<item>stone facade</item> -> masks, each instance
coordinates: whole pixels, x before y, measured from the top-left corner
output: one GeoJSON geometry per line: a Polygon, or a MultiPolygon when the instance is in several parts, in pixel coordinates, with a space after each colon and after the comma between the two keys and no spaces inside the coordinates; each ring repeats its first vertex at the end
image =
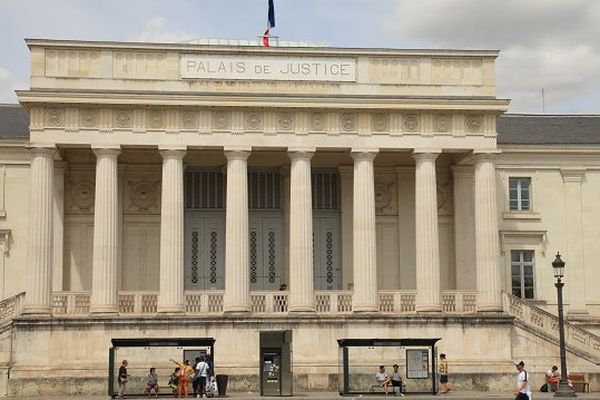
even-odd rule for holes
{"type": "MultiPolygon", "coordinates": [[[[514,358],[524,359],[537,379],[558,357],[554,312],[556,301],[550,264],[559,249],[567,261],[566,307],[572,323],[568,336],[570,371],[590,372],[600,356],[600,338],[592,334],[600,315],[600,293],[595,290],[598,208],[600,165],[597,148],[498,146],[496,122],[510,102],[495,97],[494,51],[441,51],[306,49],[28,40],[32,58],[31,89],[17,92],[31,119],[28,140],[0,141],[0,234],[2,279],[1,394],[106,393],[109,339],[119,337],[215,337],[215,370],[232,375],[231,390],[258,391],[262,331],[290,331],[296,390],[336,390],[339,383],[337,338],[441,338],[437,350],[448,354],[457,389],[498,390],[509,388],[514,358]],[[241,80],[225,62],[220,79],[192,77],[189,60],[234,60],[244,65],[263,66],[241,80]],[[267,67],[298,59],[315,69],[304,79],[265,78],[267,67]],[[317,75],[321,64],[343,77],[317,75]],[[533,264],[533,277],[523,269],[533,264]],[[54,379],[42,379],[40,370],[54,379]]],[[[383,363],[405,362],[382,355],[358,360],[367,372],[383,363]]],[[[162,378],[169,374],[167,359],[147,355],[144,362],[158,367],[162,378]]],[[[367,385],[370,374],[357,371],[355,379],[367,385]]],[[[133,366],[138,384],[146,373],[133,366]]]]}

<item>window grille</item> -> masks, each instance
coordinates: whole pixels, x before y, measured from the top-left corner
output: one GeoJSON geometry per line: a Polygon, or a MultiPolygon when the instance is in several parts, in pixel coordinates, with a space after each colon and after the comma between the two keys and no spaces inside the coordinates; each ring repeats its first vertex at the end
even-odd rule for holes
{"type": "Polygon", "coordinates": [[[318,210],[339,210],[339,181],[337,172],[319,171],[311,173],[312,197],[313,209],[318,210]]]}
{"type": "Polygon", "coordinates": [[[202,170],[200,171],[187,171],[185,175],[185,200],[187,209],[224,209],[225,189],[225,179],[223,175],[220,171],[210,171],[202,170]]]}
{"type": "Polygon", "coordinates": [[[281,192],[282,186],[280,173],[276,171],[249,171],[248,176],[249,210],[281,210],[281,192]]]}

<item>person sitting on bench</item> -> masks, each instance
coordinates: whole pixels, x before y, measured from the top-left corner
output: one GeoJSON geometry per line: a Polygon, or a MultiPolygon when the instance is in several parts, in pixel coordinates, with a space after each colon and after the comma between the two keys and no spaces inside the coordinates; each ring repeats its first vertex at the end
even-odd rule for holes
{"type": "Polygon", "coordinates": [[[394,392],[398,391],[400,395],[404,397],[402,386],[402,378],[401,373],[400,373],[398,364],[394,364],[393,367],[393,372],[391,378],[391,384],[393,388],[394,392]]]}
{"type": "Polygon", "coordinates": [[[377,373],[375,377],[377,382],[380,386],[384,388],[385,393],[388,394],[388,385],[390,384],[390,380],[387,373],[385,372],[385,368],[382,364],[379,368],[379,372],[377,373]]]}

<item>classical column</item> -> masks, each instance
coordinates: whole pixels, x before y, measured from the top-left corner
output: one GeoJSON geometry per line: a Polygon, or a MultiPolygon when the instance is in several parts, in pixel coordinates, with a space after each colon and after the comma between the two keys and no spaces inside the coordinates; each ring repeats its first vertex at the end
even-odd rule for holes
{"type": "Polygon", "coordinates": [[[354,281],[353,312],[374,312],[378,310],[376,251],[376,231],[375,208],[374,173],[373,161],[377,153],[376,151],[353,151],[351,156],[354,160],[353,183],[353,277],[354,281]]]}
{"type": "Polygon", "coordinates": [[[157,309],[158,313],[181,313],[185,311],[184,283],[184,199],[183,176],[183,158],[186,152],[185,148],[166,148],[159,150],[163,160],[162,165],[161,219],[160,242],[160,268],[159,295],[157,309]]]}
{"type": "Polygon", "coordinates": [[[117,291],[117,272],[120,238],[118,231],[119,223],[117,159],[120,152],[119,146],[113,147],[92,147],[96,157],[96,177],[94,219],[94,229],[92,275],[92,292],[90,308],[91,313],[113,314],[118,312],[117,291]]]}
{"type": "Polygon", "coordinates": [[[248,193],[247,160],[251,152],[236,149],[224,152],[227,159],[226,223],[225,273],[225,284],[224,311],[229,313],[250,312],[249,275],[249,238],[248,193]]]}
{"type": "Polygon", "coordinates": [[[474,198],[474,172],[471,166],[452,166],[453,182],[454,208],[454,218],[456,222],[454,226],[455,255],[456,275],[456,288],[459,290],[474,290],[477,286],[476,280],[475,257],[475,243],[474,198]]]}
{"type": "Polygon", "coordinates": [[[314,149],[291,150],[287,153],[291,160],[290,177],[290,222],[289,227],[290,231],[289,238],[290,242],[289,255],[290,259],[289,312],[314,312],[313,250],[312,188],[311,181],[311,166],[310,162],[314,149]]]}
{"type": "Polygon", "coordinates": [[[52,249],[53,245],[53,181],[54,169],[53,156],[55,152],[55,147],[34,147],[30,149],[31,159],[30,209],[29,214],[29,234],[27,248],[27,253],[29,268],[28,280],[29,286],[26,295],[26,303],[23,313],[32,314],[51,314],[51,289],[52,285],[51,272],[53,257],[52,249]]]}
{"type": "Polygon", "coordinates": [[[353,166],[340,166],[338,169],[340,177],[341,216],[342,248],[342,266],[343,290],[354,288],[353,280],[353,231],[352,227],[353,221],[353,166]]]}
{"type": "Polygon", "coordinates": [[[416,162],[415,173],[415,231],[416,253],[416,285],[417,289],[416,304],[416,312],[441,312],[440,279],[440,267],[439,244],[437,195],[436,168],[436,159],[439,153],[438,151],[427,151],[425,152],[416,152],[412,155],[416,162]]]}
{"type": "Polygon", "coordinates": [[[496,154],[486,153],[484,154],[475,154],[475,181],[474,185],[475,221],[475,252],[478,296],[477,303],[477,310],[481,312],[502,312],[501,285],[499,258],[499,240],[496,198],[496,175],[494,158],[496,154]]]}
{"type": "Polygon", "coordinates": [[[565,223],[566,249],[561,251],[567,263],[565,280],[569,302],[567,317],[571,319],[590,317],[587,309],[586,294],[586,279],[582,278],[586,275],[586,256],[584,246],[584,229],[582,195],[582,185],[585,179],[586,170],[580,167],[572,168],[561,168],[561,174],[564,182],[565,210],[565,223]]]}

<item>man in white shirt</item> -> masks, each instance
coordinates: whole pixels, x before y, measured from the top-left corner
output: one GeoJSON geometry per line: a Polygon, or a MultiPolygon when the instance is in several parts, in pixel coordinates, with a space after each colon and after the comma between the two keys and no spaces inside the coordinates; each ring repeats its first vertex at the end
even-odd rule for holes
{"type": "Polygon", "coordinates": [[[199,394],[197,394],[197,397],[206,397],[206,387],[209,368],[209,364],[206,361],[205,357],[203,356],[196,365],[196,369],[195,382],[197,382],[197,386],[199,390],[199,394]]]}
{"type": "Polygon", "coordinates": [[[385,371],[385,368],[382,364],[379,368],[379,371],[376,375],[376,380],[384,389],[386,394],[388,394],[388,386],[390,382],[388,375],[385,371]]]}
{"type": "Polygon", "coordinates": [[[520,361],[516,366],[518,371],[517,382],[517,389],[516,396],[517,396],[515,400],[531,400],[531,392],[529,382],[529,377],[527,371],[524,370],[524,362],[520,361]]]}

